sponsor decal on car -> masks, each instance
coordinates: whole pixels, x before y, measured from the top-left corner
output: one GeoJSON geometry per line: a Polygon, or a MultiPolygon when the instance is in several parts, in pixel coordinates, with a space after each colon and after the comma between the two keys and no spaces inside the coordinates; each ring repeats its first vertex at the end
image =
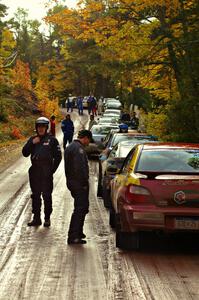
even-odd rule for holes
{"type": "Polygon", "coordinates": [[[174,196],[174,201],[178,204],[182,204],[186,202],[186,196],[184,192],[183,191],[179,191],[175,193],[174,196]]]}

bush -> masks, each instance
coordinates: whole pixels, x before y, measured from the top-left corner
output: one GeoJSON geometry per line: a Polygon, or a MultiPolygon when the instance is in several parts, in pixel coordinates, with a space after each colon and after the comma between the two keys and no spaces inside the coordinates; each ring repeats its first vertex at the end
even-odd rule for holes
{"type": "Polygon", "coordinates": [[[7,122],[8,120],[8,114],[4,111],[0,111],[0,122],[7,122]]]}
{"type": "Polygon", "coordinates": [[[145,122],[146,130],[148,134],[152,134],[156,136],[161,140],[168,141],[169,139],[169,135],[167,131],[167,117],[165,113],[158,111],[154,112],[149,112],[145,117],[145,122]]]}

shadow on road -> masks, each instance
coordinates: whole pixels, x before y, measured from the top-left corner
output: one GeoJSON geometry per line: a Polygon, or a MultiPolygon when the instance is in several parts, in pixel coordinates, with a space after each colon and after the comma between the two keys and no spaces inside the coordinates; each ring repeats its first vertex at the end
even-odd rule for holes
{"type": "Polygon", "coordinates": [[[199,233],[176,233],[170,234],[156,233],[142,232],[141,234],[139,252],[142,253],[175,254],[189,254],[187,255],[193,254],[191,255],[196,254],[198,255],[199,251],[199,233]]]}

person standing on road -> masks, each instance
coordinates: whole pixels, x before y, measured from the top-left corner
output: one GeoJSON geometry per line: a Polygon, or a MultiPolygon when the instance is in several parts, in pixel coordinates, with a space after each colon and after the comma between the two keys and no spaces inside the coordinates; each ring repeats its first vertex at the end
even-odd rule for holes
{"type": "Polygon", "coordinates": [[[24,146],[22,150],[23,156],[27,157],[31,154],[31,162],[32,164],[29,170],[29,178],[30,186],[32,193],[31,197],[32,199],[32,209],[33,217],[32,221],[28,223],[28,226],[38,226],[42,224],[40,213],[41,213],[41,194],[44,201],[44,210],[45,218],[44,227],[50,227],[50,216],[52,212],[52,202],[53,180],[53,175],[57,169],[61,161],[61,152],[60,147],[58,141],[55,137],[48,133],[50,122],[47,118],[43,117],[39,117],[35,123],[35,127],[37,135],[30,137],[26,144],[24,146]]]}
{"type": "Polygon", "coordinates": [[[81,96],[80,95],[77,99],[77,106],[79,115],[83,115],[83,97],[81,96]]]}
{"type": "Polygon", "coordinates": [[[55,117],[53,114],[50,118],[50,132],[54,137],[56,134],[55,128],[56,126],[55,121],[55,117]]]}
{"type": "Polygon", "coordinates": [[[92,142],[92,134],[88,129],[79,131],[77,139],[72,142],[65,150],[64,154],[65,166],[65,170],[66,180],[67,186],[70,191],[72,196],[74,199],[74,210],[71,217],[69,229],[68,234],[68,244],[84,244],[87,242],[83,239],[86,237],[83,231],[85,217],[88,212],[89,206],[89,171],[87,155],[85,151],[84,147],[88,145],[91,140],[92,142]]]}
{"type": "Polygon", "coordinates": [[[97,104],[96,100],[94,96],[91,96],[91,104],[90,102],[91,113],[96,116],[97,114],[97,104]]]}
{"type": "Polygon", "coordinates": [[[94,115],[90,115],[90,119],[88,127],[88,130],[91,130],[92,126],[97,124],[97,123],[94,118],[94,115]]]}
{"type": "Polygon", "coordinates": [[[74,125],[72,120],[71,119],[70,114],[67,114],[65,118],[61,123],[61,128],[64,135],[63,140],[63,147],[65,150],[67,142],[70,144],[72,141],[74,133],[74,125]]]}
{"type": "Polygon", "coordinates": [[[139,125],[139,119],[137,117],[135,112],[134,111],[131,119],[131,128],[134,129],[138,129],[139,125]]]}
{"type": "Polygon", "coordinates": [[[72,113],[73,111],[73,99],[69,94],[69,96],[66,101],[66,105],[67,111],[68,113],[70,109],[72,113]]]}

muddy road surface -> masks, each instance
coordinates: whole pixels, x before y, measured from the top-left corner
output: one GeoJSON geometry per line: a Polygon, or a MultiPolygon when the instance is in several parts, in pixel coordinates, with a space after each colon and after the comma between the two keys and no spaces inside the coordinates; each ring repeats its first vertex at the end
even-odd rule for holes
{"type": "MultiPolygon", "coordinates": [[[[34,229],[26,226],[31,217],[31,210],[30,191],[27,172],[30,163],[28,158],[21,157],[15,163],[0,174],[0,300],[17,300],[22,299],[43,300],[47,299],[64,300],[102,300],[106,299],[129,300],[155,299],[160,300],[199,299],[199,255],[198,236],[172,237],[146,235],[140,251],[123,251],[116,248],[114,231],[110,229],[108,211],[104,208],[102,199],[97,197],[97,180],[98,166],[96,162],[90,162],[90,211],[86,218],[84,230],[87,236],[87,245],[68,246],[66,242],[69,223],[73,207],[72,197],[66,187],[63,160],[54,177],[53,207],[52,224],[50,228],[39,227],[34,229]]],[[[75,111],[72,115],[77,131],[80,127],[79,117],[75,111]]],[[[84,116],[81,122],[86,123],[88,116],[84,116]]],[[[62,137],[60,133],[59,138],[61,143],[62,137]]]]}

